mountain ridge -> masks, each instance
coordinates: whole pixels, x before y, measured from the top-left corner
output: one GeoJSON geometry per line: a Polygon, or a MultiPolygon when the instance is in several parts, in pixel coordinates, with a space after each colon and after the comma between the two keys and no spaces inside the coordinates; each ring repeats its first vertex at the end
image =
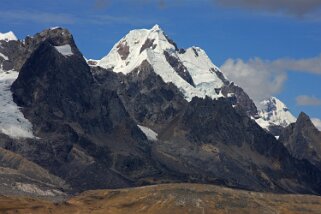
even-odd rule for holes
{"type": "MultiPolygon", "coordinates": [[[[152,42],[152,38],[145,38],[133,48],[141,58],[128,68],[128,72],[115,72],[113,67],[103,67],[90,64],[86,61],[76,45],[70,31],[60,28],[46,30],[26,39],[24,44],[17,42],[23,49],[18,58],[27,61],[17,61],[15,68],[21,67],[18,77],[11,86],[13,100],[33,127],[34,138],[17,138],[4,137],[0,139],[0,145],[7,150],[18,154],[65,181],[72,190],[65,190],[69,194],[94,189],[116,188],[175,182],[208,183],[251,190],[262,191],[320,194],[321,171],[307,160],[300,160],[292,156],[282,143],[256,123],[257,109],[250,97],[239,87],[226,79],[221,71],[208,67],[210,60],[201,49],[182,50],[162,32],[162,41],[157,43],[152,42]],[[175,81],[167,81],[163,77],[172,73],[182,84],[187,85],[203,95],[190,97],[186,93],[175,81]],[[202,58],[209,63],[201,63],[200,77],[193,63],[202,58]],[[158,68],[154,63],[169,66],[170,72],[158,68]],[[212,87],[211,82],[220,81],[221,88],[212,87]],[[167,53],[159,48],[165,40],[167,53]],[[153,130],[153,138],[147,134],[146,130],[153,130]],[[202,96],[214,92],[212,97],[202,96]],[[201,82],[209,76],[208,82],[201,82]],[[205,92],[200,90],[205,87],[205,92]]],[[[123,63],[130,55],[132,49],[122,39],[112,52],[123,63]]],[[[158,26],[151,30],[143,30],[142,33],[150,33],[155,37],[159,36],[160,30],[158,26]]]]}

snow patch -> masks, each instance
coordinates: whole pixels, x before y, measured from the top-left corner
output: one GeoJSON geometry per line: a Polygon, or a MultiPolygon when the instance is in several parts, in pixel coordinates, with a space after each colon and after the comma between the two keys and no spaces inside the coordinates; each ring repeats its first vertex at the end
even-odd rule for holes
{"type": "Polygon", "coordinates": [[[15,40],[14,41],[18,40],[14,33],[11,31],[10,31],[6,33],[1,33],[0,31],[0,40],[9,41],[15,40]]]}
{"type": "Polygon", "coordinates": [[[68,44],[60,46],[54,46],[57,51],[61,54],[65,56],[69,56],[73,55],[73,53],[70,45],[68,44]]]}
{"type": "Polygon", "coordinates": [[[5,60],[9,60],[8,57],[1,53],[0,52],[0,57],[4,59],[5,60]]]}
{"type": "Polygon", "coordinates": [[[157,141],[158,134],[149,128],[144,126],[138,125],[137,125],[143,133],[144,133],[148,140],[153,141],[157,141]]]}
{"type": "Polygon", "coordinates": [[[61,28],[60,26],[54,26],[56,27],[51,27],[50,30],[62,29],[61,28]]]}
{"type": "Polygon", "coordinates": [[[0,131],[5,134],[13,138],[34,138],[32,130],[32,124],[27,120],[19,109],[19,108],[13,100],[12,95],[10,88],[12,84],[17,78],[19,73],[15,71],[10,71],[6,72],[0,70],[0,131]]]}
{"type": "Polygon", "coordinates": [[[41,196],[51,196],[64,195],[64,193],[59,190],[54,190],[56,189],[50,190],[44,190],[40,189],[37,185],[27,183],[23,183],[17,182],[16,184],[15,182],[15,187],[19,190],[27,193],[40,195],[41,196]]]}
{"type": "MultiPolygon", "coordinates": [[[[255,120],[257,124],[261,127],[266,130],[269,130],[269,127],[272,125],[274,125],[268,121],[267,121],[262,118],[259,118],[255,120]]],[[[254,119],[253,117],[252,119],[254,119]]]]}

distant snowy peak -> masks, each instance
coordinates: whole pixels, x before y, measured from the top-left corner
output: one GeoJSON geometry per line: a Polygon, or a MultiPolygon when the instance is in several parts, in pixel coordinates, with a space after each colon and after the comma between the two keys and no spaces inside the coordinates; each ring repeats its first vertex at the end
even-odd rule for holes
{"type": "Polygon", "coordinates": [[[268,128],[270,126],[279,126],[286,127],[292,123],[296,122],[296,119],[291,113],[285,104],[275,97],[272,97],[268,99],[263,101],[262,101],[258,107],[259,111],[259,115],[260,117],[257,121],[259,125],[260,125],[264,128],[268,128]]]}
{"type": "Polygon", "coordinates": [[[9,41],[14,40],[14,41],[18,40],[14,33],[11,31],[10,31],[6,33],[1,33],[0,31],[0,41],[3,40],[5,41],[9,41]]]}
{"type": "Polygon", "coordinates": [[[117,43],[114,46],[107,56],[103,57],[96,65],[107,69],[111,69],[115,72],[120,72],[125,74],[129,73],[139,66],[146,60],[151,64],[155,72],[166,82],[171,82],[179,88],[185,96],[186,100],[190,101],[194,97],[203,97],[208,96],[214,99],[222,96],[222,94],[217,91],[223,87],[225,78],[223,74],[219,71],[218,67],[214,65],[206,54],[205,51],[197,47],[194,47],[186,49],[178,49],[177,45],[170,39],[158,25],[156,25],[150,29],[141,29],[131,31],[117,43]],[[220,76],[216,75],[220,72],[220,76]]]}

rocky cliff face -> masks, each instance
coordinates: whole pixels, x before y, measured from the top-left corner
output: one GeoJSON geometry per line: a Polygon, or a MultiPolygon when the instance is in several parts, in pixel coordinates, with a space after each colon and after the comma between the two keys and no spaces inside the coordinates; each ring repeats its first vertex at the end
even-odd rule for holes
{"type": "Polygon", "coordinates": [[[67,40],[54,40],[50,38],[43,41],[26,62],[22,68],[17,79],[11,88],[15,102],[21,107],[26,118],[33,123],[34,133],[40,139],[30,139],[29,147],[19,144],[15,147],[9,145],[8,148],[25,155],[30,159],[48,169],[53,173],[61,177],[71,184],[75,191],[93,188],[109,188],[127,186],[135,184],[131,177],[139,177],[157,170],[153,168],[148,160],[149,155],[148,148],[148,142],[145,136],[130,117],[123,105],[116,92],[100,87],[95,81],[86,62],[78,50],[67,40]],[[66,45],[70,45],[68,50],[60,49],[66,45]]]}
{"type": "Polygon", "coordinates": [[[22,41],[15,39],[5,40],[7,39],[0,39],[0,64],[2,64],[2,69],[6,71],[10,70],[14,70],[19,71],[23,65],[30,56],[38,47],[43,41],[48,41],[52,44],[60,45],[69,44],[73,47],[73,50],[79,53],[79,49],[75,48],[75,44],[72,36],[68,30],[61,28],[51,28],[53,29],[48,29],[36,34],[33,36],[28,36],[22,41]]]}
{"type": "Polygon", "coordinates": [[[254,103],[252,99],[245,93],[243,89],[236,85],[232,82],[227,82],[227,84],[222,87],[222,93],[225,97],[229,98],[234,106],[242,111],[246,112],[248,116],[255,118],[258,118],[258,112],[257,108],[254,103]]]}
{"type": "Polygon", "coordinates": [[[286,128],[284,130],[280,137],[280,141],[285,145],[293,156],[299,159],[303,160],[307,160],[312,163],[320,169],[321,169],[321,132],[314,126],[309,117],[305,113],[301,113],[297,119],[296,123],[292,124],[286,128]]]}

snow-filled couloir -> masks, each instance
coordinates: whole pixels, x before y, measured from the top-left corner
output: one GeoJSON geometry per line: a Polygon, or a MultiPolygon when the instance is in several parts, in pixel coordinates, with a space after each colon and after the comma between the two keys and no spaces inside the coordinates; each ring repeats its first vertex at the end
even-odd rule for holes
{"type": "Polygon", "coordinates": [[[13,100],[12,95],[10,88],[12,84],[17,78],[19,73],[15,71],[2,71],[0,68],[0,132],[1,132],[13,138],[33,138],[34,136],[32,130],[32,125],[24,116],[17,105],[13,100]]]}

